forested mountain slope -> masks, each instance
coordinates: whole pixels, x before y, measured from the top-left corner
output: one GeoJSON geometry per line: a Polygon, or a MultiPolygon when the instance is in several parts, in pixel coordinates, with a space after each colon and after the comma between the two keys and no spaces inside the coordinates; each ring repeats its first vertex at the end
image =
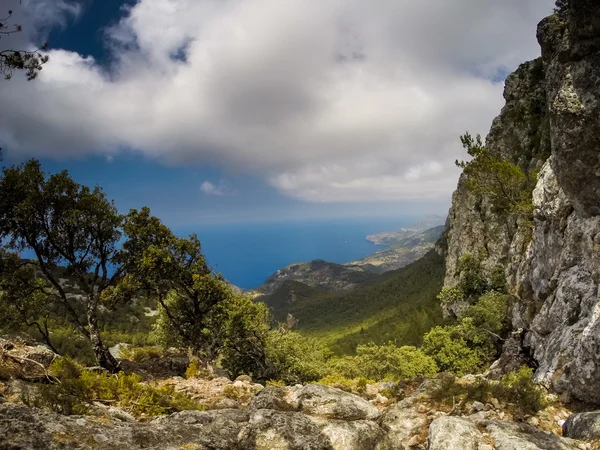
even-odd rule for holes
{"type": "Polygon", "coordinates": [[[296,329],[301,332],[323,338],[336,353],[352,353],[357,344],[370,342],[383,343],[394,341],[401,345],[418,345],[424,333],[434,325],[442,321],[442,312],[436,297],[442,286],[444,271],[443,258],[434,251],[430,251],[425,257],[403,268],[380,275],[371,284],[348,291],[335,293],[321,292],[299,282],[287,282],[271,295],[259,298],[271,308],[276,319],[284,321],[290,313],[296,321],[296,329]]]}

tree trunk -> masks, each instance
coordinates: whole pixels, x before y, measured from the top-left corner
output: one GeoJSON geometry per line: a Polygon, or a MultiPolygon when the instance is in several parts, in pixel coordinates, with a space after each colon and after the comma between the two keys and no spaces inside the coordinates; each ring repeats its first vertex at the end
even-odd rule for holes
{"type": "Polygon", "coordinates": [[[92,301],[87,310],[87,315],[89,330],[89,337],[96,359],[98,365],[112,373],[117,373],[120,369],[120,364],[113,356],[104,344],[101,339],[98,325],[97,308],[94,301],[92,301]]]}

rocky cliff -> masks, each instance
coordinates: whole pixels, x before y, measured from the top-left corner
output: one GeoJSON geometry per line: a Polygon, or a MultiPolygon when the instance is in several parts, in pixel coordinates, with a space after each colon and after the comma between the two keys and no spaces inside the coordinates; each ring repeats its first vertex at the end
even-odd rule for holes
{"type": "Polygon", "coordinates": [[[572,0],[561,11],[541,22],[537,29],[543,58],[524,64],[506,80],[505,95],[506,105],[494,122],[485,144],[491,153],[507,159],[529,172],[540,170],[533,194],[533,223],[507,223],[494,214],[488,202],[469,191],[463,175],[454,196],[447,224],[445,249],[447,263],[445,284],[456,284],[458,259],[466,252],[476,253],[485,248],[484,264],[491,267],[501,263],[505,268],[510,291],[514,298],[511,316],[513,329],[523,329],[521,346],[537,364],[536,379],[559,392],[583,401],[600,404],[600,300],[598,287],[600,280],[600,3],[595,0],[572,0]]]}

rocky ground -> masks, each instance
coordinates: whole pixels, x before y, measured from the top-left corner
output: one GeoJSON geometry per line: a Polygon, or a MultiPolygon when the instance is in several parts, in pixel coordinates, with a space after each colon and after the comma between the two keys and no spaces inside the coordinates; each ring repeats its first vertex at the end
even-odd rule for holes
{"type": "MultiPolygon", "coordinates": [[[[157,418],[135,419],[125,411],[109,405],[95,404],[87,416],[66,416],[22,405],[20,400],[24,391],[47,376],[46,368],[55,356],[48,349],[35,343],[0,341],[0,367],[18,374],[0,382],[0,450],[73,449],[225,449],[290,450],[294,449],[361,450],[427,449],[462,450],[558,450],[600,449],[600,437],[600,412],[575,413],[557,401],[536,415],[520,416],[511,414],[511,406],[493,399],[488,403],[468,402],[458,405],[448,399],[441,401],[439,380],[427,380],[406,386],[392,397],[389,383],[370,384],[359,394],[324,385],[262,386],[243,376],[234,381],[221,377],[210,379],[186,379],[176,376],[150,382],[171,385],[207,406],[205,411],[185,411],[157,418]]],[[[459,381],[466,385],[475,383],[479,377],[467,376],[459,381]]]]}

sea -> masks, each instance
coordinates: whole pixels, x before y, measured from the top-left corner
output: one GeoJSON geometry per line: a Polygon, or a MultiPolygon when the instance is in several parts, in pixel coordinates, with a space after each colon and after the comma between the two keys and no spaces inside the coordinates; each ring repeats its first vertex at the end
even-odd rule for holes
{"type": "Polygon", "coordinates": [[[201,242],[203,251],[209,264],[215,272],[220,272],[231,283],[243,289],[251,289],[259,286],[271,275],[281,268],[293,263],[310,261],[316,259],[320,259],[340,264],[355,261],[377,251],[380,247],[366,240],[366,235],[395,230],[411,225],[416,221],[415,217],[384,218],[347,218],[341,219],[237,223],[203,225],[197,226],[192,229],[174,230],[179,236],[196,232],[201,242]]]}

